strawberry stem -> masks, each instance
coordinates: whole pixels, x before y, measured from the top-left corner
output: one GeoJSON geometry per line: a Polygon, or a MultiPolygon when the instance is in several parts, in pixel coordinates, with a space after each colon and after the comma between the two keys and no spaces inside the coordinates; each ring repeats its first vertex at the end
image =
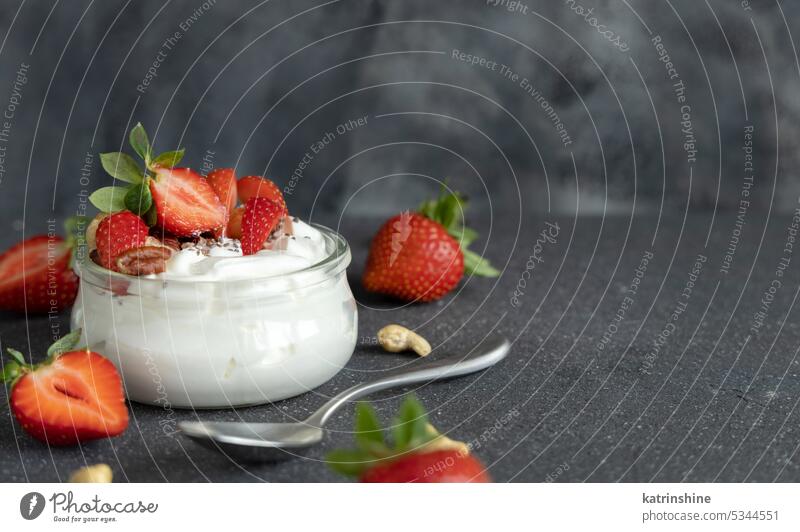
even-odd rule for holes
{"type": "Polygon", "coordinates": [[[428,429],[428,419],[424,408],[413,394],[404,400],[392,422],[393,446],[387,445],[374,408],[370,404],[362,402],[357,404],[355,416],[355,431],[356,449],[340,449],[327,454],[326,461],[333,470],[347,476],[358,477],[368,469],[378,464],[393,460],[402,455],[418,449],[439,436],[428,429]]]}

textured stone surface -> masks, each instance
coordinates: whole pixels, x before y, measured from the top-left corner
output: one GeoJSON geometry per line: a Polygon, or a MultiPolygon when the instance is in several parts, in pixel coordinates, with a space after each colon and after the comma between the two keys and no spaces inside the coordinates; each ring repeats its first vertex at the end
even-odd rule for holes
{"type": "MultiPolygon", "coordinates": [[[[59,481],[84,463],[108,462],[120,481],[340,481],[320,462],[326,451],[351,441],[352,408],[345,409],[331,421],[329,439],[306,456],[278,464],[242,465],[161,430],[174,419],[285,420],[302,417],[344,388],[415,359],[412,355],[387,354],[374,345],[374,332],[390,321],[415,327],[433,343],[435,357],[465,350],[493,328],[515,341],[511,355],[500,365],[480,375],[418,387],[415,391],[430,411],[431,421],[454,438],[474,442],[496,481],[744,481],[800,481],[798,456],[800,382],[798,310],[791,310],[798,292],[797,256],[781,278],[773,273],[783,253],[789,220],[750,213],[727,275],[719,272],[735,219],[727,215],[710,216],[622,218],[557,219],[560,229],[556,242],[545,244],[515,309],[510,300],[546,219],[529,219],[519,227],[512,209],[493,223],[487,254],[506,271],[499,281],[476,279],[461,284],[458,293],[438,303],[397,308],[391,301],[361,293],[357,281],[370,235],[380,220],[350,221],[341,229],[355,249],[350,281],[360,303],[360,343],[347,369],[314,392],[276,404],[231,411],[174,411],[133,404],[131,425],[123,436],[71,449],[48,448],[24,435],[11,417],[4,394],[0,400],[0,481],[59,481]],[[620,322],[613,321],[644,252],[654,252],[633,302],[620,322]],[[647,374],[641,370],[656,339],[681,300],[687,303],[647,374]],[[776,277],[782,282],[757,333],[750,331],[764,292],[776,277]],[[698,253],[708,257],[688,300],[681,296],[698,253]],[[602,352],[595,348],[611,323],[618,325],[602,352]]],[[[4,315],[0,324],[3,345],[43,353],[53,325],[67,320],[30,319],[4,315]]],[[[404,390],[375,395],[375,405],[387,422],[404,390]]]]}

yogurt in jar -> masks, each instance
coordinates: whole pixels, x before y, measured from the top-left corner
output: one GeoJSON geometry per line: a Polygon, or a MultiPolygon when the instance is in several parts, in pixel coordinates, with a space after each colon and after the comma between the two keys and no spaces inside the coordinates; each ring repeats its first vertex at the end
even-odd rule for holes
{"type": "Polygon", "coordinates": [[[224,240],[205,249],[189,247],[178,252],[168,261],[166,272],[149,276],[133,277],[112,272],[86,260],[76,268],[81,279],[80,294],[73,308],[72,327],[83,328],[86,345],[112,360],[120,370],[128,397],[134,401],[165,406],[193,408],[215,408],[264,403],[290,397],[315,388],[335,375],[349,360],[357,339],[357,308],[345,275],[351,256],[346,241],[334,231],[295,220],[292,236],[282,236],[268,248],[253,255],[243,256],[236,240],[224,240]]]}

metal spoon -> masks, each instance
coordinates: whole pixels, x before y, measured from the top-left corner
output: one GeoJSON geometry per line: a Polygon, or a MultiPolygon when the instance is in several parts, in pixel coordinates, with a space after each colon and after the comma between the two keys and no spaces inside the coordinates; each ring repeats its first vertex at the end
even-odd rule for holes
{"type": "Polygon", "coordinates": [[[340,407],[351,401],[369,394],[391,388],[467,375],[491,367],[506,356],[510,348],[509,342],[503,338],[493,337],[485,340],[464,357],[451,356],[440,360],[422,359],[411,364],[410,368],[397,371],[375,381],[357,385],[346,390],[331,399],[317,411],[303,422],[295,423],[200,422],[180,422],[178,426],[183,434],[203,445],[233,457],[248,461],[273,461],[292,457],[302,450],[323,441],[324,433],[323,426],[340,407]]]}

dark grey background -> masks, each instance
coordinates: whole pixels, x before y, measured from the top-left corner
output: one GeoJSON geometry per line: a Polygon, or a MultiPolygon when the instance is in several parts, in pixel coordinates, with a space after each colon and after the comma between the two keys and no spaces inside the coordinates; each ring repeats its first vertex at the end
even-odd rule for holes
{"type": "MultiPolygon", "coordinates": [[[[742,127],[753,124],[758,167],[755,201],[762,208],[789,209],[796,189],[797,138],[800,131],[797,61],[789,31],[797,31],[798,2],[755,1],[749,11],[735,1],[522,2],[525,13],[484,1],[219,1],[202,10],[202,1],[5,2],[0,5],[0,109],[4,108],[20,63],[31,65],[9,138],[0,217],[4,243],[17,239],[24,221],[28,234],[41,230],[51,213],[62,219],[76,210],[80,171],[87,153],[118,150],[129,125],[142,120],[160,148],[187,147],[186,164],[199,168],[209,149],[217,166],[236,165],[241,174],[267,174],[284,186],[310,145],[346,121],[367,115],[368,125],[341,136],[315,157],[288,202],[297,213],[327,222],[343,214],[383,214],[416,204],[437,187],[432,179],[444,179],[471,195],[477,207],[522,203],[523,212],[626,212],[635,196],[639,208],[658,211],[662,204],[705,208],[735,209],[742,172],[742,127]],[[690,183],[680,124],[680,107],[650,38],[660,34],[685,85],[699,152],[690,183]],[[543,109],[520,86],[496,73],[452,59],[454,48],[510,66],[542,93],[569,131],[573,144],[564,148],[543,109]],[[582,4],[630,46],[623,53],[568,7],[582,4]],[[164,56],[155,78],[143,95],[137,90],[167,37],[178,31],[183,36],[164,56]],[[198,8],[202,11],[193,23],[187,21],[198,8]]],[[[89,190],[111,183],[95,159],[89,190]]]]}

